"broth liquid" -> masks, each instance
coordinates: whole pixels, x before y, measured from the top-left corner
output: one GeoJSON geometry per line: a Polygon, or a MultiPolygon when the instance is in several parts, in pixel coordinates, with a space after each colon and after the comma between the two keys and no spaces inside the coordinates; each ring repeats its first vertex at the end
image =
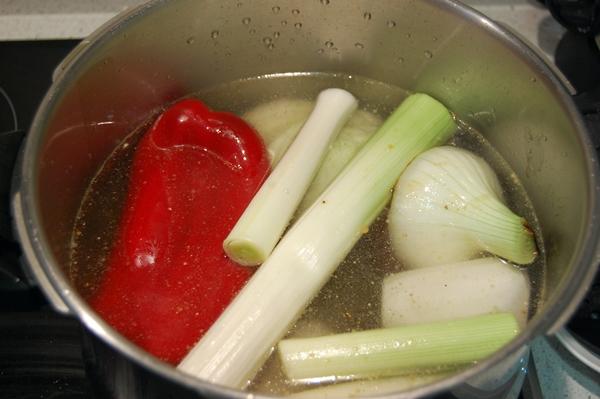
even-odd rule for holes
{"type": "MultiPolygon", "coordinates": [[[[315,336],[376,328],[380,327],[381,286],[384,276],[402,270],[402,265],[394,256],[387,232],[387,210],[384,210],[338,268],[332,277],[289,332],[288,336],[315,336]]],[[[72,238],[70,277],[80,293],[86,298],[91,297],[101,281],[107,258],[110,252],[126,195],[131,163],[137,142],[150,125],[149,121],[124,140],[105,162],[93,180],[83,200],[76,220],[72,238]]],[[[327,88],[337,87],[349,90],[359,101],[360,107],[385,119],[409,93],[401,88],[365,78],[341,74],[309,73],[271,75],[235,81],[204,90],[194,95],[214,109],[228,111],[239,115],[262,103],[283,97],[314,100],[319,92],[327,88]]],[[[545,257],[538,222],[530,202],[521,184],[509,166],[479,132],[459,121],[460,130],[449,144],[465,148],[483,157],[495,171],[501,182],[509,207],[527,219],[538,240],[539,255],[534,264],[527,267],[531,285],[530,316],[534,313],[543,292],[545,257]]],[[[285,380],[277,356],[272,355],[247,389],[256,393],[282,395],[302,390],[304,387],[291,384],[285,380]]]]}

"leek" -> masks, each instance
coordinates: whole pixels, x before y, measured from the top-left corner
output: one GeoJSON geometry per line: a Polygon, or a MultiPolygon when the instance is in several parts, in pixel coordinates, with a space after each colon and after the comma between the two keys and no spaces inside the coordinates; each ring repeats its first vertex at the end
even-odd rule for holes
{"type": "Polygon", "coordinates": [[[283,233],[316,173],[331,143],[357,107],[357,100],[347,91],[340,89],[328,89],[320,92],[314,109],[286,153],[269,176],[224,241],[223,247],[228,256],[241,265],[253,266],[263,263],[273,249],[283,233]]]}
{"type": "Polygon", "coordinates": [[[422,151],[444,142],[457,130],[452,116],[442,104],[425,94],[414,94],[406,99],[371,138],[328,188],[290,229],[267,260],[258,270],[208,331],[178,366],[180,370],[217,384],[240,388],[245,387],[269,355],[275,345],[284,335],[335,270],[356,242],[389,201],[392,188],[399,175],[409,162],[422,151]]]}
{"type": "Polygon", "coordinates": [[[458,366],[473,363],[490,355],[514,338],[520,330],[513,315],[509,313],[498,313],[450,321],[347,333],[315,338],[291,339],[282,340],[277,347],[286,377],[294,381],[300,381],[323,377],[342,378],[356,378],[379,377],[413,373],[420,370],[445,370],[458,366]]]}
{"type": "Polygon", "coordinates": [[[433,149],[422,154],[414,160],[401,176],[395,188],[389,215],[389,228],[395,255],[409,268],[428,266],[465,261],[479,256],[483,252],[489,252],[515,263],[524,265],[533,262],[537,254],[535,239],[524,218],[512,212],[505,204],[500,184],[494,172],[483,159],[463,149],[447,146],[433,149]]]}
{"type": "Polygon", "coordinates": [[[388,327],[449,320],[497,312],[512,312],[521,328],[527,321],[530,292],[529,280],[523,271],[494,257],[488,257],[469,261],[405,271],[387,276],[383,281],[381,310],[383,327],[388,327]]]}

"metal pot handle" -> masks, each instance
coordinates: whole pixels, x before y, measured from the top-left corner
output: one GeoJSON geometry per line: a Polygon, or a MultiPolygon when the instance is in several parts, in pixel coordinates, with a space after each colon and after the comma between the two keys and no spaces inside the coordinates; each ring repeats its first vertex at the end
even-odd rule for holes
{"type": "Polygon", "coordinates": [[[600,356],[581,344],[579,340],[572,335],[567,329],[563,328],[554,335],[574,357],[596,372],[600,374],[600,356]]]}
{"type": "Polygon", "coordinates": [[[70,310],[58,293],[56,289],[49,280],[46,274],[43,270],[35,255],[29,236],[27,233],[22,209],[21,196],[21,192],[17,191],[13,194],[12,201],[12,207],[14,214],[14,227],[21,238],[21,243],[23,254],[21,258],[21,267],[31,281],[36,281],[38,285],[47,298],[52,307],[57,311],[64,314],[71,314],[70,310]]]}
{"type": "Polygon", "coordinates": [[[600,84],[598,86],[588,91],[580,93],[574,96],[574,100],[577,106],[580,110],[586,122],[588,128],[591,134],[591,139],[597,150],[600,150],[600,84]]]}

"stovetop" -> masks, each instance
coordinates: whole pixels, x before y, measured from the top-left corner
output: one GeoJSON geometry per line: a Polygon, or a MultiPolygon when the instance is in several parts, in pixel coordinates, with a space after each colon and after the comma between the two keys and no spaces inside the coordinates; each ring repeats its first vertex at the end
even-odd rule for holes
{"type": "Polygon", "coordinates": [[[20,268],[20,251],[11,234],[9,215],[9,191],[10,177],[19,144],[28,128],[39,102],[50,84],[52,70],[78,42],[77,40],[56,41],[0,42],[0,135],[0,346],[0,397],[5,398],[50,398],[65,399],[88,398],[92,396],[81,353],[80,325],[76,320],[58,314],[52,310],[41,293],[20,268]]]}
{"type": "MultiPolygon", "coordinates": [[[[94,397],[81,355],[81,325],[74,319],[56,314],[49,306],[43,296],[20,268],[20,251],[11,234],[8,203],[10,176],[18,147],[29,126],[39,102],[50,84],[53,69],[76,44],[79,40],[0,41],[0,147],[0,396],[4,398],[85,398],[94,397]]],[[[590,50],[591,43],[542,18],[523,9],[525,15],[515,21],[515,12],[509,13],[505,7],[493,8],[489,1],[473,0],[468,3],[498,16],[509,15],[504,22],[513,27],[526,26],[519,31],[538,47],[543,55],[555,63],[569,80],[575,92],[582,94],[575,99],[590,120],[594,143],[600,145],[599,121],[597,97],[591,97],[587,92],[600,86],[600,57],[590,50]],[[531,36],[533,31],[528,23],[537,25],[539,35],[531,36]]],[[[569,377],[580,384],[589,397],[600,397],[600,389],[597,385],[600,378],[557,349],[560,345],[552,338],[533,343],[534,363],[530,363],[529,379],[525,383],[523,395],[528,398],[547,396],[552,391],[540,389],[548,380],[548,370],[558,367],[559,379],[569,377]]],[[[598,346],[599,328],[598,303],[600,296],[597,282],[596,293],[589,296],[572,321],[574,331],[593,344],[598,346]]],[[[555,374],[551,374],[550,380],[556,379],[555,374]]]]}

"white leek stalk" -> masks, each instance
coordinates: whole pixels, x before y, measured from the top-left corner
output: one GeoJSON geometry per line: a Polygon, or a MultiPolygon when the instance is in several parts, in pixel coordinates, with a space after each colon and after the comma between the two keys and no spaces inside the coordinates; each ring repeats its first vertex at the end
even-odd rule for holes
{"type": "Polygon", "coordinates": [[[432,383],[448,376],[448,373],[437,373],[435,374],[411,375],[387,378],[368,379],[332,384],[313,389],[309,389],[287,396],[296,399],[300,398],[315,399],[335,399],[354,398],[368,396],[396,394],[425,385],[432,383]]]}
{"type": "Polygon", "coordinates": [[[348,92],[341,89],[328,89],[320,92],[314,109],[289,148],[252,200],[223,243],[223,247],[228,256],[241,265],[253,266],[263,263],[273,249],[283,233],[316,173],[330,145],[357,107],[358,101],[348,92]]]}
{"type": "Polygon", "coordinates": [[[500,184],[494,172],[483,159],[463,149],[446,146],[430,150],[418,156],[404,172],[396,185],[389,215],[389,229],[395,254],[408,268],[412,268],[458,262],[478,257],[481,252],[490,252],[517,264],[530,264],[537,255],[534,237],[525,219],[515,214],[505,205],[500,184]]]}
{"type": "Polygon", "coordinates": [[[422,151],[444,142],[454,133],[456,126],[451,115],[443,105],[425,94],[416,94],[407,98],[371,138],[328,188],[290,229],[267,260],[258,270],[208,331],[177,367],[183,371],[214,383],[238,388],[246,385],[269,355],[274,346],[284,335],[329,278],[367,228],[389,201],[392,188],[399,175],[409,162],[422,151]]]}
{"type": "Polygon", "coordinates": [[[365,378],[409,374],[424,370],[444,370],[478,361],[490,355],[514,338],[519,333],[519,328],[513,315],[509,313],[499,313],[450,321],[354,332],[323,337],[286,339],[279,342],[278,349],[284,371],[289,380],[300,381],[327,377],[336,378],[365,378]]]}
{"type": "Polygon", "coordinates": [[[514,315],[522,329],[525,325],[528,314],[530,287],[527,277],[523,271],[494,257],[488,257],[464,262],[410,270],[388,276],[383,280],[381,309],[382,315],[382,326],[387,327],[450,320],[497,312],[509,312],[514,315]]]}

